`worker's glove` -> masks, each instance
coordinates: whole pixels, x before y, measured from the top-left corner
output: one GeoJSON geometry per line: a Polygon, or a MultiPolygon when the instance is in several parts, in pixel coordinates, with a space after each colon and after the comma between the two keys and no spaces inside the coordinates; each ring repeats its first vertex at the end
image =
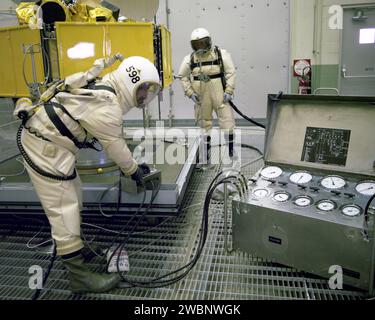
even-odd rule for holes
{"type": "Polygon", "coordinates": [[[195,104],[199,104],[200,103],[199,98],[197,94],[193,93],[190,98],[191,99],[193,100],[195,104]]]}
{"type": "Polygon", "coordinates": [[[144,163],[139,165],[138,166],[137,171],[131,175],[132,180],[136,181],[139,184],[143,183],[142,182],[142,177],[150,173],[150,169],[148,165],[144,163]]]}
{"type": "Polygon", "coordinates": [[[224,103],[228,103],[228,102],[233,100],[233,95],[228,93],[224,93],[224,103]]]}

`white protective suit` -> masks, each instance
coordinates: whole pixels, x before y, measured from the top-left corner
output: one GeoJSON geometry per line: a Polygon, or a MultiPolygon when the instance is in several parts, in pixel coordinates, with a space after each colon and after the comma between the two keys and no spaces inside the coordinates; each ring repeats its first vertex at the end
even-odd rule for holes
{"type": "MultiPolygon", "coordinates": [[[[224,92],[222,82],[220,78],[211,79],[207,82],[200,80],[193,80],[200,75],[216,75],[221,73],[220,66],[216,64],[199,66],[199,62],[210,62],[219,59],[213,47],[212,49],[203,54],[193,53],[193,62],[197,64],[191,71],[191,55],[187,55],[184,59],[180,67],[179,74],[185,95],[190,97],[195,93],[199,97],[200,103],[195,105],[195,115],[197,123],[205,132],[209,132],[212,128],[212,112],[215,111],[219,121],[220,129],[228,130],[229,132],[233,132],[235,125],[233,111],[229,104],[223,102],[224,92]]],[[[229,94],[233,94],[235,89],[235,82],[236,74],[234,65],[230,54],[225,50],[220,49],[223,61],[226,84],[225,92],[229,94]]]]}
{"type": "MultiPolygon", "coordinates": [[[[86,135],[84,129],[92,136],[98,139],[106,153],[121,169],[125,175],[132,175],[138,169],[138,165],[134,159],[122,135],[123,117],[132,107],[136,106],[135,87],[147,81],[159,84],[159,76],[155,67],[150,63],[149,69],[155,68],[149,72],[135,67],[141,80],[135,83],[124,77],[124,72],[130,66],[126,64],[127,58],[117,70],[105,76],[99,84],[112,87],[116,94],[106,90],[73,89],[68,92],[60,92],[51,100],[64,106],[71,116],[80,123],[72,120],[70,116],[58,109],[56,111],[60,118],[75,137],[80,141],[84,141],[86,135]]],[[[25,166],[51,225],[52,236],[55,241],[58,255],[65,255],[78,251],[84,246],[80,236],[80,226],[81,222],[80,211],[82,207],[81,184],[79,176],[74,180],[66,181],[55,181],[40,175],[27,165],[25,166]]],[[[43,170],[58,176],[68,176],[74,172],[77,152],[79,150],[70,139],[61,135],[49,118],[44,107],[40,107],[28,121],[22,133],[22,144],[29,157],[43,170]]],[[[85,84],[90,77],[89,72],[72,75],[65,80],[65,84],[69,87],[69,83],[75,83],[85,84]]]]}

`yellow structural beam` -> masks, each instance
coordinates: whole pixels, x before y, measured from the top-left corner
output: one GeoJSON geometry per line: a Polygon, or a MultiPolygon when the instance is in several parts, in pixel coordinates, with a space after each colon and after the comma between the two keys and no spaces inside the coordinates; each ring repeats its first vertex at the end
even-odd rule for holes
{"type": "Polygon", "coordinates": [[[44,76],[43,59],[40,45],[41,43],[40,30],[36,29],[31,29],[27,26],[19,26],[13,27],[0,28],[0,97],[17,97],[30,96],[29,90],[26,84],[26,80],[29,83],[34,82],[32,69],[31,56],[30,54],[32,45],[35,61],[35,73],[37,82],[42,83],[44,80],[44,76]]]}
{"type": "MultiPolygon", "coordinates": [[[[79,71],[88,70],[92,65],[95,60],[104,57],[109,57],[119,52],[126,57],[136,55],[145,57],[154,63],[154,47],[153,43],[154,25],[151,23],[92,23],[94,24],[84,23],[62,22],[56,24],[56,30],[58,49],[60,76],[62,78],[79,71]]],[[[117,68],[118,62],[105,71],[109,72],[117,68]]]]}

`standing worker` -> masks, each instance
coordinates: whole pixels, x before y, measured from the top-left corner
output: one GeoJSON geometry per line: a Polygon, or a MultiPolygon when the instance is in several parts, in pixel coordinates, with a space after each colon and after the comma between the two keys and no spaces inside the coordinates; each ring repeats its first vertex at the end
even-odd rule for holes
{"type": "Polygon", "coordinates": [[[104,292],[116,287],[121,279],[118,274],[95,273],[90,271],[84,259],[84,246],[80,233],[82,200],[81,181],[75,169],[76,155],[80,148],[95,148],[95,141],[99,141],[107,155],[118,165],[124,175],[131,176],[134,181],[141,182],[143,174],[149,173],[149,167],[144,164],[140,165],[134,160],[123,136],[123,116],[133,107],[142,108],[154,98],[160,90],[160,81],[158,71],[152,63],[143,57],[130,57],[124,60],[121,55],[116,55],[114,59],[99,59],[89,71],[78,73],[68,77],[43,94],[38,104],[33,105],[26,99],[20,99],[16,106],[15,112],[23,121],[17,136],[18,146],[25,160],[27,171],[50,223],[52,235],[56,245],[57,255],[61,256],[63,263],[69,271],[70,289],[74,292],[104,292]],[[116,70],[108,74],[100,81],[96,78],[104,68],[112,64],[117,58],[123,61],[116,70]]]}
{"type": "Polygon", "coordinates": [[[207,163],[210,159],[211,136],[210,132],[212,128],[212,112],[215,111],[219,122],[220,129],[225,131],[225,137],[229,145],[229,157],[233,157],[234,132],[235,122],[232,108],[229,104],[233,97],[235,86],[236,71],[230,54],[225,50],[219,49],[217,46],[213,47],[211,37],[208,31],[203,28],[196,28],[191,35],[191,45],[193,53],[185,57],[180,67],[179,74],[185,95],[194,101],[195,105],[195,117],[197,123],[203,131],[203,154],[206,154],[207,163]]]}

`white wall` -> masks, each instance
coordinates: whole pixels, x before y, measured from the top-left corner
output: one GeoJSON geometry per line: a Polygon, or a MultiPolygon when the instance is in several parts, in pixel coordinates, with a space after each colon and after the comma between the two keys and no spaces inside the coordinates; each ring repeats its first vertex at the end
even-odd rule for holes
{"type": "Polygon", "coordinates": [[[14,11],[17,6],[13,1],[7,0],[1,0],[0,3],[0,27],[9,26],[14,26],[18,25],[18,21],[14,11]],[[11,12],[14,14],[9,14],[11,12]]]}
{"type": "MultiPolygon", "coordinates": [[[[288,90],[289,62],[289,0],[253,0],[249,1],[239,0],[208,0],[192,1],[168,0],[169,12],[169,24],[172,35],[173,63],[174,74],[177,74],[184,55],[191,54],[190,37],[192,30],[198,27],[205,27],[210,31],[214,44],[230,52],[237,68],[238,75],[235,102],[245,114],[258,118],[264,118],[266,113],[266,94],[288,90]]],[[[193,119],[193,104],[183,94],[179,81],[175,80],[173,87],[174,94],[173,101],[176,119],[193,119]]],[[[160,0],[157,23],[166,23],[166,0],[160,0]]],[[[167,118],[169,107],[168,91],[165,91],[162,107],[163,118],[167,118]]]]}
{"type": "MultiPolygon", "coordinates": [[[[170,10],[169,19],[169,25],[172,36],[173,64],[174,74],[178,73],[179,66],[184,56],[191,53],[190,42],[190,35],[193,29],[200,26],[205,27],[211,32],[214,44],[230,52],[237,68],[237,88],[235,94],[235,102],[244,113],[254,118],[265,118],[266,112],[267,94],[288,90],[290,53],[289,48],[289,17],[290,13],[289,0],[231,0],[201,0],[197,1],[165,0],[160,0],[157,16],[157,23],[166,24],[167,20],[166,8],[168,4],[170,10]]],[[[173,85],[173,106],[176,119],[193,119],[193,104],[183,94],[179,81],[177,79],[173,85]]],[[[169,90],[164,90],[161,106],[163,119],[167,119],[170,108],[169,90]]],[[[158,109],[157,102],[150,104],[150,113],[153,119],[158,119],[158,109]]],[[[127,115],[126,119],[142,119],[140,110],[135,110],[127,115]]],[[[12,1],[7,1],[9,5],[12,1]]]]}
{"type": "Polygon", "coordinates": [[[331,30],[329,27],[329,8],[333,5],[338,5],[375,4],[375,1],[365,0],[291,0],[291,35],[292,39],[291,54],[291,63],[293,59],[302,58],[312,58],[313,64],[324,65],[332,65],[339,64],[341,50],[340,45],[340,38],[341,30],[331,30]],[[316,53],[313,52],[314,46],[314,33],[316,37],[315,45],[316,53]],[[314,15],[314,7],[316,7],[316,15],[314,15]]]}

